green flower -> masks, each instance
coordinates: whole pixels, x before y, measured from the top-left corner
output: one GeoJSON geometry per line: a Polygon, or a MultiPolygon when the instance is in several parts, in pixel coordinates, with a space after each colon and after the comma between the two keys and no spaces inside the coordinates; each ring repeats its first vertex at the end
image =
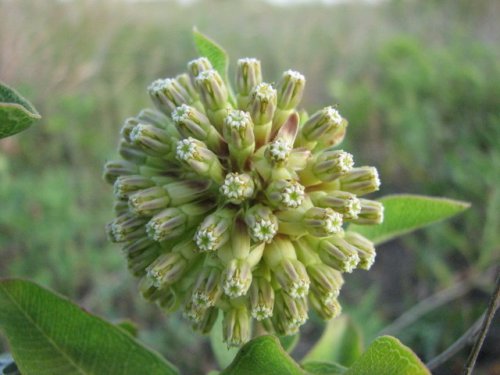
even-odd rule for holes
{"type": "Polygon", "coordinates": [[[326,320],[340,314],[339,294],[344,282],[342,274],[371,267],[376,255],[374,245],[361,235],[348,230],[348,223],[370,225],[382,223],[383,205],[362,196],[378,190],[381,184],[375,167],[355,167],[353,154],[337,148],[346,134],[347,123],[338,110],[331,106],[318,110],[310,116],[297,108],[303,95],[306,78],[294,70],[287,70],[275,85],[262,81],[261,63],[255,58],[238,59],[234,92],[204,56],[188,63],[187,72],[174,78],[156,80],[147,88],[156,109],[145,109],[122,125],[119,147],[120,160],[105,163],[104,179],[114,187],[116,217],[106,228],[111,241],[122,243],[129,270],[140,279],[139,288],[144,298],[155,303],[166,313],[181,309],[196,331],[208,333],[220,312],[223,317],[223,338],[229,346],[240,346],[251,338],[253,322],[260,321],[264,329],[282,335],[295,334],[307,320],[310,308],[326,320]]]}

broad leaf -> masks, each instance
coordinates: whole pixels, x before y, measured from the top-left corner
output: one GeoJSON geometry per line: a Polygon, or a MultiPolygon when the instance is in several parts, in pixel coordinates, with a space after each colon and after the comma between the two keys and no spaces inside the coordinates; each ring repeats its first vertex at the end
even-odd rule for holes
{"type": "Polygon", "coordinates": [[[178,374],[176,369],[157,354],[144,347],[121,329],[97,317],[86,312],[76,305],[46,289],[28,281],[20,280],[5,280],[0,282],[0,328],[6,335],[13,355],[22,374],[27,375],[115,374],[126,375],[149,374],[167,375],[178,374]]]}
{"type": "Polygon", "coordinates": [[[278,337],[267,335],[258,337],[243,346],[238,353],[236,357],[229,367],[220,373],[223,375],[253,375],[257,374],[276,375],[303,375],[304,371],[294,361],[279,344],[278,337]]]}
{"type": "Polygon", "coordinates": [[[238,352],[238,348],[232,347],[228,348],[226,343],[223,342],[222,329],[222,318],[219,313],[219,316],[211,331],[210,335],[210,339],[211,347],[217,362],[221,369],[226,368],[233,360],[238,352]]]}
{"type": "Polygon", "coordinates": [[[0,138],[4,138],[22,131],[32,125],[35,121],[40,119],[41,117],[33,106],[17,92],[15,90],[0,82],[0,138]]]}
{"type": "Polygon", "coordinates": [[[390,240],[394,238],[431,224],[451,217],[461,212],[470,207],[469,203],[450,199],[415,195],[389,195],[378,200],[384,204],[384,222],[379,225],[370,226],[356,225],[350,225],[349,229],[357,232],[372,240],[374,243],[379,244],[390,240]]]}
{"type": "Polygon", "coordinates": [[[138,335],[139,331],[137,326],[133,321],[129,320],[123,320],[116,323],[116,326],[120,328],[129,334],[134,337],[138,337],[138,335]]]}
{"type": "Polygon", "coordinates": [[[284,336],[280,336],[278,337],[280,342],[280,344],[283,348],[285,350],[289,353],[291,353],[294,349],[298,343],[300,338],[300,334],[296,334],[294,335],[284,336]]]}
{"type": "Polygon", "coordinates": [[[368,348],[366,352],[361,356],[344,375],[352,375],[395,374],[402,375],[430,375],[429,371],[416,355],[407,347],[394,337],[388,336],[381,336],[374,341],[368,348]]]}
{"type": "Polygon", "coordinates": [[[360,330],[349,317],[343,315],[328,322],[322,336],[320,338],[310,351],[303,359],[303,363],[314,361],[331,361],[347,367],[353,364],[363,351],[363,339],[360,330]]]}
{"type": "Polygon", "coordinates": [[[312,361],[303,364],[302,366],[308,375],[340,375],[344,374],[347,368],[335,363],[316,361],[312,361]]]}
{"type": "Polygon", "coordinates": [[[193,36],[195,45],[199,54],[204,57],[208,58],[215,70],[217,70],[221,76],[227,83],[227,79],[228,63],[229,59],[227,54],[225,50],[218,44],[214,41],[205,35],[201,33],[195,28],[193,31],[193,36]]]}

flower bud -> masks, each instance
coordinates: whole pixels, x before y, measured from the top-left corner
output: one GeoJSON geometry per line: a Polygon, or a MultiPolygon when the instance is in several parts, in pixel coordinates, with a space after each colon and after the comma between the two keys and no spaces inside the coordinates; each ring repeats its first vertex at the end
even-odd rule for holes
{"type": "Polygon", "coordinates": [[[337,236],[334,236],[324,239],[319,242],[319,254],[321,259],[325,264],[334,268],[342,272],[346,272],[351,273],[356,267],[360,261],[359,255],[356,249],[346,241],[337,236]]]}
{"type": "Polygon", "coordinates": [[[143,277],[146,273],[146,268],[159,256],[160,252],[160,247],[156,244],[154,244],[145,248],[140,251],[126,253],[128,268],[133,275],[139,277],[143,277]]]}
{"type": "Polygon", "coordinates": [[[330,138],[342,130],[344,126],[344,121],[337,110],[332,107],[326,107],[312,115],[304,124],[301,128],[298,141],[298,145],[302,146],[306,146],[311,149],[324,137],[330,138]]]}
{"type": "Polygon", "coordinates": [[[224,120],[223,131],[224,138],[228,144],[231,157],[239,168],[243,169],[249,156],[253,153],[255,148],[254,127],[251,117],[248,113],[240,110],[231,110],[225,118],[224,120]]]}
{"type": "Polygon", "coordinates": [[[326,303],[330,302],[338,297],[341,288],[344,281],[340,273],[340,272],[325,264],[321,263],[316,263],[308,266],[307,269],[308,274],[311,280],[311,289],[322,301],[326,303]]]}
{"type": "Polygon", "coordinates": [[[197,201],[203,198],[210,198],[211,188],[213,184],[210,180],[194,179],[192,180],[182,180],[168,183],[162,187],[167,193],[170,200],[170,205],[175,207],[187,203],[197,201]]]}
{"type": "Polygon", "coordinates": [[[130,134],[130,138],[133,143],[141,147],[143,151],[149,155],[161,157],[166,155],[172,150],[173,146],[167,132],[153,125],[140,123],[134,127],[130,134]]]}
{"type": "Polygon", "coordinates": [[[270,208],[262,205],[255,205],[246,212],[244,218],[251,237],[255,242],[263,242],[270,243],[276,234],[278,229],[278,220],[270,208]]]}
{"type": "Polygon", "coordinates": [[[325,237],[342,232],[342,215],[329,208],[313,207],[306,211],[302,221],[305,227],[310,234],[316,237],[325,237]]]}
{"type": "Polygon", "coordinates": [[[337,299],[331,298],[333,299],[324,299],[321,295],[314,291],[307,295],[311,306],[316,312],[320,317],[326,320],[332,319],[340,315],[342,309],[337,299]]]}
{"type": "Polygon", "coordinates": [[[123,159],[136,164],[144,164],[148,158],[148,154],[145,153],[141,147],[131,143],[123,139],[122,139],[119,144],[118,148],[118,152],[123,159]]]}
{"type": "Polygon", "coordinates": [[[187,105],[183,105],[173,110],[172,117],[180,134],[185,138],[192,137],[198,140],[205,142],[211,150],[217,153],[224,153],[226,149],[225,143],[222,137],[212,125],[206,116],[195,108],[187,105]]]}
{"type": "Polygon", "coordinates": [[[222,209],[206,217],[204,221],[200,225],[197,230],[194,238],[199,250],[203,252],[208,251],[215,251],[224,245],[229,239],[230,227],[233,220],[234,212],[229,209],[222,209]]]}
{"type": "Polygon", "coordinates": [[[289,294],[293,298],[299,298],[307,296],[309,291],[310,281],[309,277],[303,264],[296,259],[284,258],[276,267],[272,269],[273,274],[278,282],[285,292],[289,294]]]}
{"type": "Polygon", "coordinates": [[[304,90],[305,84],[305,77],[297,71],[288,70],[283,73],[282,77],[277,86],[278,99],[277,104],[279,108],[283,110],[287,110],[295,108],[298,104],[302,98],[304,90]]]}
{"type": "Polygon", "coordinates": [[[249,291],[250,303],[250,309],[252,317],[259,321],[269,318],[273,315],[274,301],[275,297],[274,290],[270,282],[266,279],[262,277],[255,277],[252,283],[249,291]]]}
{"type": "Polygon", "coordinates": [[[159,79],[155,81],[148,87],[148,91],[151,97],[153,102],[158,109],[167,115],[170,115],[175,108],[183,104],[191,104],[193,100],[183,86],[182,86],[176,79],[159,79]]]}
{"type": "Polygon", "coordinates": [[[153,186],[154,182],[150,179],[146,177],[139,175],[130,175],[126,176],[119,176],[116,180],[114,184],[114,193],[117,198],[124,199],[128,198],[129,195],[139,190],[147,188],[153,186]]]}
{"type": "Polygon", "coordinates": [[[156,301],[158,305],[164,312],[169,313],[177,309],[179,305],[179,298],[171,288],[162,288],[157,295],[156,301]]]}
{"type": "Polygon", "coordinates": [[[189,62],[187,66],[188,68],[189,73],[193,81],[194,82],[196,78],[201,72],[214,69],[213,68],[213,67],[209,60],[205,57],[200,57],[189,62]]]}
{"type": "Polygon", "coordinates": [[[360,211],[358,217],[353,222],[357,224],[371,225],[380,224],[383,222],[384,214],[384,207],[381,202],[370,200],[364,199],[360,199],[360,211]]]}
{"type": "Polygon", "coordinates": [[[268,145],[266,149],[265,155],[268,161],[274,165],[282,166],[286,164],[292,150],[292,146],[281,139],[277,139],[268,145]]]}
{"type": "Polygon", "coordinates": [[[192,99],[194,101],[198,100],[198,94],[190,78],[189,74],[185,73],[179,75],[175,78],[178,83],[185,89],[188,94],[192,99]]]}
{"type": "Polygon", "coordinates": [[[236,87],[238,94],[245,96],[249,95],[253,88],[262,82],[261,64],[259,60],[254,58],[242,58],[237,61],[236,83],[236,87]]]}
{"type": "Polygon", "coordinates": [[[376,254],[374,244],[369,240],[357,233],[353,232],[346,232],[344,239],[352,246],[357,250],[360,260],[358,267],[365,270],[369,270],[373,264],[375,260],[376,254]]]}
{"type": "Polygon", "coordinates": [[[155,215],[146,225],[146,231],[149,237],[158,242],[175,237],[183,233],[194,224],[196,224],[207,211],[213,208],[213,203],[190,203],[177,207],[168,208],[155,215]]]}
{"type": "Polygon", "coordinates": [[[249,101],[250,94],[253,88],[262,82],[262,78],[261,67],[260,61],[254,58],[244,58],[237,61],[236,81],[236,85],[238,104],[238,108],[246,109],[248,105],[249,101]]]}
{"type": "Polygon", "coordinates": [[[222,289],[220,284],[221,278],[220,271],[213,267],[203,267],[196,280],[191,299],[194,306],[204,309],[215,306],[222,293],[222,289]]]}
{"type": "Polygon", "coordinates": [[[272,319],[273,325],[276,331],[280,335],[292,335],[297,333],[299,329],[308,319],[307,306],[307,302],[305,298],[293,298],[286,293],[278,292],[276,295],[276,300],[275,307],[272,319]]]}
{"type": "Polygon", "coordinates": [[[224,292],[228,297],[232,298],[236,298],[245,295],[250,287],[252,280],[252,272],[250,264],[244,260],[240,259],[232,259],[226,268],[223,274],[223,288],[224,292]]]}
{"type": "Polygon", "coordinates": [[[226,175],[224,182],[220,187],[220,191],[227,200],[228,201],[235,204],[240,204],[247,199],[252,197],[254,194],[254,189],[255,185],[251,177],[248,174],[230,173],[226,175]]]}
{"type": "Polygon", "coordinates": [[[244,307],[231,307],[226,311],[224,311],[223,328],[223,340],[227,345],[228,347],[235,346],[239,346],[246,342],[250,339],[250,320],[247,308],[243,306],[244,307]]]}
{"type": "Polygon", "coordinates": [[[204,143],[193,138],[189,137],[178,142],[176,149],[176,158],[194,170],[198,174],[204,177],[208,177],[218,183],[223,183],[223,168],[217,156],[211,151],[210,151],[204,143]]]}
{"type": "Polygon", "coordinates": [[[358,215],[361,211],[361,201],[352,193],[337,190],[328,192],[322,191],[315,191],[310,193],[309,195],[314,205],[319,207],[330,208],[342,214],[344,220],[353,220],[358,218],[358,215]]]}
{"type": "Polygon", "coordinates": [[[182,256],[182,255],[176,252],[172,252],[163,254],[158,258],[146,269],[148,277],[152,280],[154,285],[158,288],[173,284],[182,277],[187,265],[187,261],[182,256]]]}
{"type": "Polygon", "coordinates": [[[316,155],[309,161],[308,165],[304,170],[300,172],[301,181],[307,186],[315,184],[321,181],[327,182],[335,180],[340,177],[346,175],[352,168],[354,163],[352,155],[341,150],[336,150],[328,149],[317,155],[316,155]]]}
{"type": "Polygon", "coordinates": [[[251,93],[251,98],[248,106],[248,110],[254,123],[254,132],[257,146],[259,147],[264,144],[269,140],[271,134],[273,117],[277,106],[277,91],[269,84],[265,83],[261,83],[254,87],[251,93]]]}
{"type": "Polygon", "coordinates": [[[103,174],[103,178],[107,183],[113,184],[118,177],[122,175],[130,175],[137,174],[138,170],[137,166],[135,164],[122,160],[116,161],[109,161],[105,164],[103,174]]]}
{"type": "Polygon", "coordinates": [[[203,334],[207,334],[210,332],[214,325],[217,319],[219,310],[220,309],[213,307],[206,309],[204,313],[202,315],[201,319],[194,324],[193,328],[203,334]]]}
{"type": "Polygon", "coordinates": [[[216,70],[212,69],[210,70],[204,70],[197,75],[195,79],[196,85],[202,101],[206,109],[213,111],[224,109],[228,106],[228,99],[229,97],[227,88],[220,74],[216,70]]]}
{"type": "Polygon", "coordinates": [[[346,191],[350,192],[359,196],[363,195],[379,190],[380,182],[377,170],[375,167],[369,167],[365,166],[363,167],[354,168],[349,171],[339,179],[340,185],[340,189],[346,191]]]}
{"type": "Polygon", "coordinates": [[[270,203],[279,208],[295,208],[299,207],[302,203],[304,199],[305,192],[304,188],[300,183],[295,180],[286,180],[282,179],[282,180],[273,181],[266,190],[266,194],[268,199],[270,203]]]}
{"type": "Polygon", "coordinates": [[[115,242],[124,242],[132,240],[137,238],[143,236],[144,232],[144,228],[143,227],[147,220],[146,220],[131,213],[126,213],[113,220],[110,224],[110,229],[111,239],[115,242]]]}
{"type": "Polygon", "coordinates": [[[143,216],[152,216],[161,211],[169,206],[170,200],[168,195],[166,191],[162,187],[154,186],[149,188],[135,192],[129,196],[129,207],[131,211],[138,215],[143,216]]]}
{"type": "Polygon", "coordinates": [[[134,128],[137,125],[141,122],[140,120],[134,117],[128,117],[124,122],[121,129],[120,128],[120,133],[124,140],[128,142],[131,142],[130,135],[131,132],[134,128]]]}

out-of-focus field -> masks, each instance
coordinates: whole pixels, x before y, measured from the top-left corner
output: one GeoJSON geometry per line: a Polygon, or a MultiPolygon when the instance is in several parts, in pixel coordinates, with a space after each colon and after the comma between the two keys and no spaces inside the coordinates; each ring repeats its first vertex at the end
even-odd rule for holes
{"type": "MultiPolygon", "coordinates": [[[[499,1],[393,1],[378,5],[348,4],[333,6],[272,7],[257,1],[203,1],[188,7],[169,2],[136,4],[114,1],[0,1],[0,79],[30,98],[44,119],[28,131],[0,143],[0,276],[5,277],[26,277],[57,290],[93,312],[114,320],[128,317],[140,325],[142,339],[177,364],[186,373],[198,373],[215,367],[207,341],[192,333],[180,316],[166,318],[153,306],[147,305],[139,296],[118,247],[107,242],[103,227],[111,217],[111,188],[101,180],[102,164],[115,156],[116,142],[122,120],[149,105],[146,87],[153,79],[176,75],[185,69],[185,63],[196,56],[191,40],[193,24],[225,46],[234,63],[237,57],[255,56],[262,60],[265,80],[275,81],[283,70],[293,67],[308,78],[303,105],[312,111],[333,103],[350,122],[348,138],[343,148],[354,153],[358,165],[377,165],[384,185],[380,194],[404,192],[443,196],[470,201],[474,206],[461,217],[380,247],[376,264],[369,273],[359,271],[348,277],[341,298],[344,308],[363,329],[367,342],[403,312],[440,290],[436,306],[423,303],[432,310],[407,326],[391,331],[426,361],[437,355],[468,329],[486,307],[491,287],[491,268],[498,264],[500,249],[500,9],[499,1]]],[[[478,373],[493,374],[499,367],[498,324],[486,341],[478,373]]],[[[442,374],[458,373],[468,353],[465,349],[440,368],[442,374]]],[[[306,325],[298,352],[303,351],[317,335],[317,319],[306,325]]]]}

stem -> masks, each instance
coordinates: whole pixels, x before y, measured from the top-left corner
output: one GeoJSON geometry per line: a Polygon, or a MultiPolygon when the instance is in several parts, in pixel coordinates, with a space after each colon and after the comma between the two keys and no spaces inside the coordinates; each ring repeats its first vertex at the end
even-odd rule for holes
{"type": "Polygon", "coordinates": [[[443,352],[431,360],[426,364],[429,370],[433,370],[437,368],[444,363],[450,358],[460,351],[465,346],[472,341],[472,340],[477,334],[480,329],[485,314],[483,313],[466,332],[449,347],[443,352]]]}
{"type": "Polygon", "coordinates": [[[487,312],[485,317],[482,323],[480,333],[476,340],[471,353],[467,361],[464,369],[463,374],[468,375],[472,374],[473,369],[481,348],[485,339],[491,323],[499,304],[500,298],[500,270],[497,274],[496,285],[495,290],[490,300],[487,312]]]}
{"type": "Polygon", "coordinates": [[[489,270],[483,273],[475,274],[464,280],[457,283],[452,286],[426,298],[405,312],[398,318],[379,332],[376,336],[385,335],[393,335],[405,328],[411,325],[427,313],[445,304],[466,294],[476,286],[488,281],[491,276],[489,270]]]}

